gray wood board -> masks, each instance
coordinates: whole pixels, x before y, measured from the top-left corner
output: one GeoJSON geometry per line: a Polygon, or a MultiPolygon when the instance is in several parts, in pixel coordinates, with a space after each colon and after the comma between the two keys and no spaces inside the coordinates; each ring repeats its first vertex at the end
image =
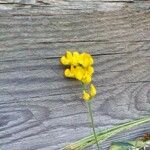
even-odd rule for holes
{"type": "MultiPolygon", "coordinates": [[[[37,3],[38,5],[33,6],[6,4],[2,4],[0,15],[0,150],[6,150],[10,149],[15,150],[57,150],[64,146],[90,134],[91,132],[87,115],[87,109],[81,98],[81,90],[80,83],[76,81],[64,78],[63,73],[63,68],[60,64],[59,59],[67,49],[91,52],[95,60],[95,73],[93,81],[97,88],[98,93],[93,102],[94,116],[97,130],[102,130],[127,121],[139,118],[150,112],[150,9],[150,3],[147,1],[135,1],[134,3],[122,2],[113,2],[87,1],[83,2],[75,1],[59,1],[55,2],[51,0],[49,4],[41,3],[37,3]],[[91,3],[95,5],[90,6],[91,3]]],[[[110,145],[111,141],[116,140],[131,139],[150,131],[150,124],[146,124],[126,132],[119,134],[103,143],[104,150],[110,145]]],[[[95,149],[95,146],[88,149],[95,149]]]]}

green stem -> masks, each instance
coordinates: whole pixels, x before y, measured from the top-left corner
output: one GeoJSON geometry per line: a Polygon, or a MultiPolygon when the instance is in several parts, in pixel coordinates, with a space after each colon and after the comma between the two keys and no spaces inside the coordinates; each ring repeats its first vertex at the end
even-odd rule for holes
{"type": "Polygon", "coordinates": [[[100,150],[99,144],[98,143],[97,136],[95,130],[93,116],[91,107],[91,103],[89,102],[87,102],[88,110],[90,118],[93,131],[93,132],[95,139],[97,147],[98,150],[100,150]]]}

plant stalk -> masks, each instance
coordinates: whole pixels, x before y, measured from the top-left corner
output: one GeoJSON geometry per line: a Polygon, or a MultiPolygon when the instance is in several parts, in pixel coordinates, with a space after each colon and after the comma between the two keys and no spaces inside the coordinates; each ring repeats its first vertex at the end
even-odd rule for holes
{"type": "Polygon", "coordinates": [[[97,149],[100,150],[100,148],[98,142],[96,133],[94,123],[92,111],[91,104],[91,102],[87,102],[88,110],[88,111],[90,118],[92,127],[95,140],[96,141],[97,149]]]}

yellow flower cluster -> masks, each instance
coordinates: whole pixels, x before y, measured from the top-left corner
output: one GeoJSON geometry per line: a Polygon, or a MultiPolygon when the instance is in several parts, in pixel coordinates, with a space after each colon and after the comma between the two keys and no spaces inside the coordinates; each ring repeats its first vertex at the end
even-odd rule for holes
{"type": "MultiPolygon", "coordinates": [[[[60,61],[63,65],[67,66],[67,69],[65,69],[64,73],[66,77],[73,78],[74,78],[80,81],[84,84],[88,84],[91,83],[92,79],[92,76],[94,72],[94,68],[92,67],[93,63],[93,59],[91,55],[88,53],[80,53],[76,51],[74,52],[67,51],[66,54],[67,55],[62,56],[60,61]]],[[[84,89],[83,94],[83,99],[86,100],[92,99],[90,98],[96,95],[96,90],[93,84],[91,84],[90,89],[90,94],[88,94],[84,89]],[[95,92],[95,95],[94,94],[95,92]]]]}
{"type": "Polygon", "coordinates": [[[76,51],[72,53],[69,51],[67,51],[65,56],[62,56],[61,58],[61,62],[63,65],[70,66],[70,68],[67,68],[64,73],[66,77],[75,78],[80,81],[86,84],[90,83],[92,79],[92,75],[94,71],[93,67],[91,66],[93,63],[93,59],[90,54],[86,53],[82,53],[80,54],[77,52],[76,51]]]}

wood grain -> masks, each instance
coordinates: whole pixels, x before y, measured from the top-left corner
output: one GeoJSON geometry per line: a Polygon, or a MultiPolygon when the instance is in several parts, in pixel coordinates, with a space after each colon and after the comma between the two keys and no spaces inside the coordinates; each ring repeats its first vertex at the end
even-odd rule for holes
{"type": "MultiPolygon", "coordinates": [[[[88,120],[86,107],[81,98],[81,89],[80,84],[76,81],[64,78],[63,73],[63,68],[60,64],[59,59],[65,52],[68,49],[72,51],[77,50],[81,52],[86,51],[93,55],[95,62],[95,73],[93,81],[97,88],[97,95],[93,103],[94,117],[97,130],[102,130],[127,121],[143,117],[150,112],[150,9],[150,5],[149,1],[109,1],[78,1],[74,0],[64,1],[38,1],[31,4],[31,1],[15,1],[16,2],[26,3],[28,5],[13,4],[14,1],[1,1],[0,10],[0,150],[57,150],[68,144],[88,135],[92,132],[88,120]]],[[[103,143],[103,149],[106,150],[112,141],[116,141],[126,139],[132,139],[150,131],[150,124],[145,124],[126,132],[117,135],[109,139],[103,143]]],[[[89,150],[94,149],[96,147],[90,147],[89,150]]]]}

